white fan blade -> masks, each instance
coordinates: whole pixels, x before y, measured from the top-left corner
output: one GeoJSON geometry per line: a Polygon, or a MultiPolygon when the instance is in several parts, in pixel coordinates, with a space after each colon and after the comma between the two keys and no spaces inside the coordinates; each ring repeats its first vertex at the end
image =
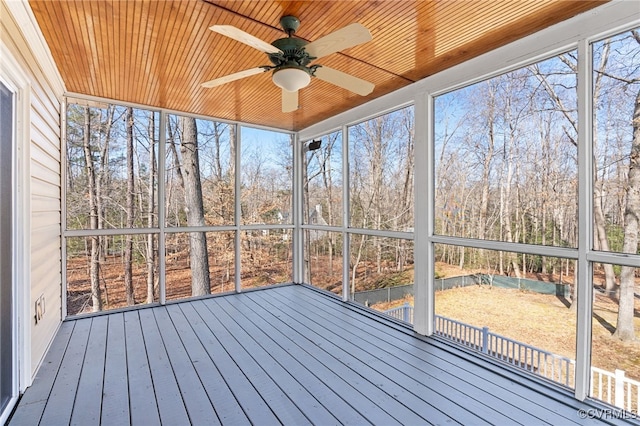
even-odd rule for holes
{"type": "Polygon", "coordinates": [[[294,111],[298,109],[298,91],[292,92],[287,91],[283,89],[282,92],[282,112],[286,113],[294,111]]]}
{"type": "Polygon", "coordinates": [[[312,56],[318,58],[370,41],[372,37],[368,29],[359,23],[354,23],[349,25],[305,45],[305,50],[312,56]]]}
{"type": "Polygon", "coordinates": [[[367,81],[340,71],[324,66],[323,66],[316,69],[315,73],[315,77],[332,84],[360,95],[365,96],[371,93],[375,86],[373,83],[367,81]]]}
{"type": "Polygon", "coordinates": [[[265,71],[263,68],[258,67],[254,68],[245,70],[202,83],[201,86],[205,88],[210,88],[225,84],[230,82],[261,73],[265,71]]]}
{"type": "Polygon", "coordinates": [[[212,25],[210,30],[226,36],[250,46],[265,53],[279,53],[281,50],[270,44],[262,40],[231,25],[212,25]]]}

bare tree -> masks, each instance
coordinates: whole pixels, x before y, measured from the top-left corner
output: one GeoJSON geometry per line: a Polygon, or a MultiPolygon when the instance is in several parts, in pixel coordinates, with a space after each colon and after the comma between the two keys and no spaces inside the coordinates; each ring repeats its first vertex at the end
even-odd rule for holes
{"type": "MultiPolygon", "coordinates": [[[[156,170],[155,147],[155,112],[149,112],[149,125],[148,129],[149,137],[149,162],[150,166],[149,175],[149,182],[147,196],[147,204],[148,208],[147,217],[147,225],[150,229],[155,225],[154,221],[155,209],[155,186],[156,170]]],[[[146,303],[152,303],[155,299],[155,260],[156,254],[153,234],[149,233],[147,236],[147,294],[146,303]]]]}
{"type": "MultiPolygon", "coordinates": [[[[181,117],[180,122],[182,133],[180,152],[182,160],[181,165],[184,182],[185,204],[185,211],[187,219],[187,226],[192,227],[204,226],[204,212],[198,150],[198,139],[197,126],[195,118],[181,117]]],[[[206,234],[202,232],[189,232],[189,240],[192,280],[192,296],[206,295],[211,292],[206,234]]]]}
{"type": "MultiPolygon", "coordinates": [[[[126,114],[126,152],[127,174],[126,209],[126,227],[130,229],[134,227],[134,204],[135,186],[133,152],[133,128],[134,120],[132,107],[127,107],[126,114]]],[[[133,253],[133,237],[130,233],[125,236],[124,259],[124,280],[127,306],[135,305],[132,267],[133,253]]]]}
{"type": "MultiPolygon", "coordinates": [[[[635,96],[632,121],[632,135],[629,164],[628,181],[626,188],[626,202],[624,218],[624,240],[622,252],[636,255],[638,251],[638,236],[640,216],[640,89],[635,96]]],[[[616,329],[614,335],[624,341],[635,340],[634,314],[635,294],[635,267],[622,265],[620,279],[619,308],[616,329]]],[[[640,46],[640,32],[632,31],[632,37],[640,46]]],[[[640,78],[625,79],[624,83],[631,84],[640,82],[640,78]]]]}
{"type": "MultiPolygon", "coordinates": [[[[96,180],[95,167],[91,147],[91,116],[89,107],[84,107],[84,126],[83,145],[85,161],[85,165],[88,182],[89,201],[90,211],[90,229],[98,229],[98,207],[96,189],[96,180]]],[[[90,275],[92,306],[92,311],[97,312],[102,310],[102,302],[100,284],[100,240],[98,236],[89,237],[91,241],[90,256],[90,275]]]]}
{"type": "MultiPolygon", "coordinates": [[[[307,152],[304,156],[303,177],[303,203],[305,207],[303,220],[305,224],[324,224],[335,225],[336,203],[335,173],[334,168],[336,146],[340,134],[336,132],[322,138],[321,147],[307,152]],[[320,186],[316,183],[320,179],[320,186]],[[325,210],[327,220],[325,221],[325,210]]],[[[304,260],[305,282],[311,282],[310,260],[313,243],[324,239],[324,232],[305,229],[305,256],[304,260]]],[[[327,261],[329,270],[333,272],[335,236],[333,232],[328,232],[326,238],[327,261]]]]}
{"type": "MultiPolygon", "coordinates": [[[[102,146],[100,152],[100,158],[98,170],[95,171],[96,177],[96,199],[98,215],[98,229],[105,229],[106,208],[104,200],[108,198],[107,194],[110,189],[111,174],[109,168],[111,137],[112,129],[115,118],[115,113],[116,107],[112,105],[106,109],[106,118],[103,125],[102,118],[102,109],[99,113],[100,120],[99,127],[102,138],[98,138],[98,142],[102,139],[102,146]]],[[[108,239],[104,236],[100,236],[100,260],[105,260],[108,249],[108,239]]]]}
{"type": "MultiPolygon", "coordinates": [[[[603,181],[600,177],[597,171],[597,161],[595,157],[593,162],[594,190],[594,223],[596,236],[594,237],[595,249],[605,251],[610,251],[609,242],[606,230],[606,222],[603,203],[603,181]]],[[[612,265],[608,264],[603,264],[605,275],[605,289],[612,292],[616,287],[615,276],[612,265]]],[[[594,104],[597,104],[602,88],[603,73],[596,73],[593,92],[594,104]]],[[[606,42],[603,49],[598,69],[602,70],[606,69],[609,57],[609,51],[610,43],[606,42]]],[[[598,132],[593,132],[593,142],[595,148],[598,144],[598,132]]],[[[596,150],[594,147],[594,155],[597,155],[596,150]]]]}
{"type": "MultiPolygon", "coordinates": [[[[638,248],[638,237],[640,210],[640,91],[638,91],[635,101],[633,121],[633,136],[630,157],[630,163],[628,177],[628,184],[626,188],[626,200],[623,253],[637,254],[638,248]]],[[[635,340],[634,311],[635,267],[627,266],[621,266],[620,283],[619,306],[616,330],[614,335],[625,341],[635,340]]]]}

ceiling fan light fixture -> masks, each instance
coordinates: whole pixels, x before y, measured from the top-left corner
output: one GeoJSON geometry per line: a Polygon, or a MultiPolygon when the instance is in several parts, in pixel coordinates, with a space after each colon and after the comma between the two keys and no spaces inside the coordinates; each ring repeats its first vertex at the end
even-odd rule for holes
{"type": "Polygon", "coordinates": [[[284,90],[291,92],[295,92],[309,85],[311,78],[308,72],[300,68],[294,67],[287,67],[275,70],[272,77],[273,83],[284,90]]]}

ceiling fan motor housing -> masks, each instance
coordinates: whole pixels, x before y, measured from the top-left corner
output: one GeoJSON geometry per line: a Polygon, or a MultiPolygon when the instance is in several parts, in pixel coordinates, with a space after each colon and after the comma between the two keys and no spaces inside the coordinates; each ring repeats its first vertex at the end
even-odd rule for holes
{"type": "Polygon", "coordinates": [[[299,38],[289,37],[276,40],[270,44],[281,50],[283,53],[275,53],[269,54],[269,58],[274,65],[274,69],[289,68],[298,68],[308,72],[311,76],[317,67],[308,67],[308,64],[316,58],[309,55],[303,47],[308,43],[304,40],[299,38]]]}
{"type": "Polygon", "coordinates": [[[308,43],[301,38],[285,37],[277,40],[272,43],[271,44],[281,50],[283,53],[270,53],[269,58],[275,67],[286,66],[291,66],[306,67],[315,58],[309,55],[303,47],[308,43]]]}

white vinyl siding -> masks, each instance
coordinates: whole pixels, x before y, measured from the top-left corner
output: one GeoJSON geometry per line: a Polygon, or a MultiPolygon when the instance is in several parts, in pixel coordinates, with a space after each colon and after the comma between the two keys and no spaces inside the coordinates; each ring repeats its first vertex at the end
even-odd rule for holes
{"type": "Polygon", "coordinates": [[[30,223],[30,229],[23,230],[30,241],[29,259],[24,260],[30,264],[30,283],[23,283],[30,286],[29,311],[21,319],[28,328],[27,334],[31,350],[29,377],[34,375],[61,321],[62,274],[61,245],[61,132],[60,122],[61,102],[64,87],[40,33],[28,4],[24,2],[1,2],[0,4],[1,26],[1,41],[3,48],[11,54],[28,84],[29,99],[21,100],[30,104],[29,115],[30,124],[24,127],[28,131],[30,143],[24,152],[29,152],[30,219],[24,223],[30,223]],[[43,294],[45,302],[45,313],[40,322],[35,322],[35,301],[43,294]]]}

